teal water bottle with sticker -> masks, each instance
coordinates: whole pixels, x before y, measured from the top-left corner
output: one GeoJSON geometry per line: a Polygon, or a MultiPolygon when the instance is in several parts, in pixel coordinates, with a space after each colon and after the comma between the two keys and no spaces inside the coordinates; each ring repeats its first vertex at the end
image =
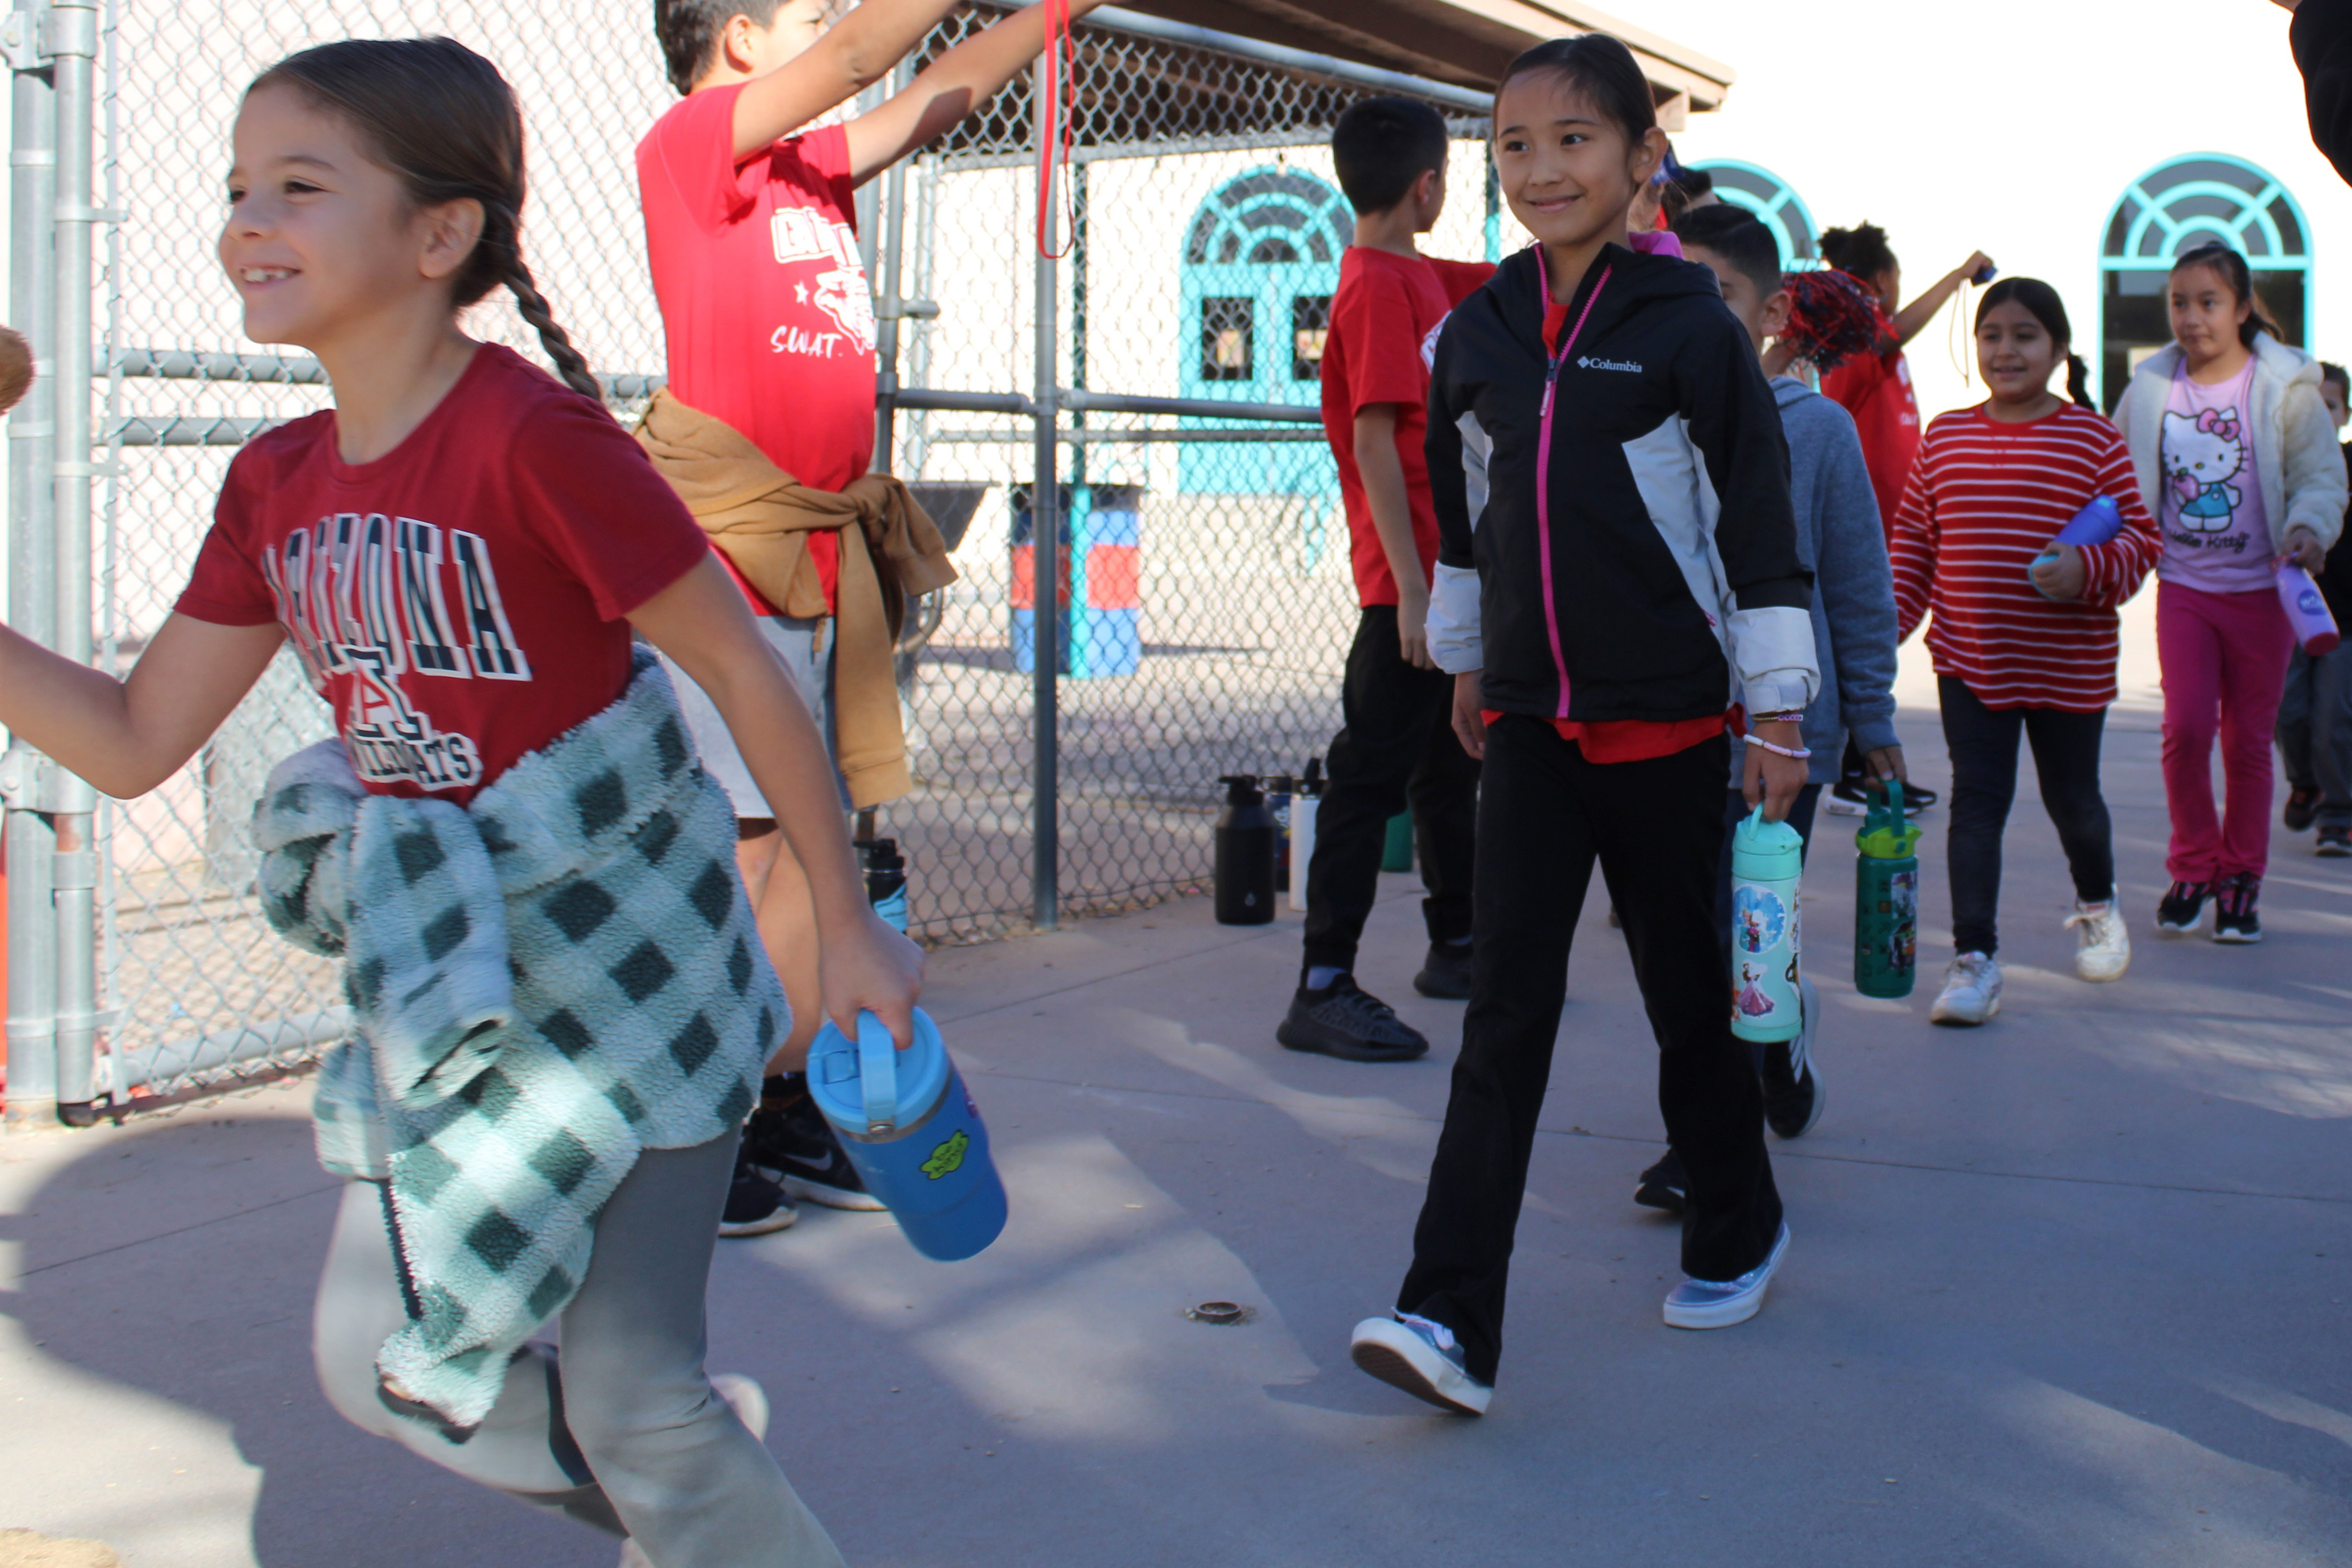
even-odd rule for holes
{"type": "Polygon", "coordinates": [[[1800,972],[1801,936],[1799,906],[1803,842],[1794,826],[1765,821],[1759,805],[1734,831],[1732,855],[1732,998],[1733,1034],[1745,1040],[1765,1044],[1795,1039],[1801,1028],[1800,972]]]}
{"type": "Polygon", "coordinates": [[[987,1131],[929,1015],[919,1008],[913,1012],[913,1044],[905,1051],[897,1049],[886,1026],[872,1012],[861,1012],[855,1043],[828,1021],[810,1046],[806,1079],[812,1099],[832,1126],[869,1192],[886,1205],[916,1250],[942,1262],[971,1257],[988,1247],[1003,1230],[1008,1213],[1006,1194],[991,1155],[987,1131]]]}

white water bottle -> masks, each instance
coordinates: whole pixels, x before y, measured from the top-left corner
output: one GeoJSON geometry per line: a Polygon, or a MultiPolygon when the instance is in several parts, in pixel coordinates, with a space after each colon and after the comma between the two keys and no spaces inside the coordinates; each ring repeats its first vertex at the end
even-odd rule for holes
{"type": "Polygon", "coordinates": [[[1290,845],[1288,902],[1295,911],[1305,911],[1308,906],[1308,871],[1314,850],[1318,810],[1322,784],[1320,757],[1308,758],[1297,784],[1290,808],[1289,834],[1290,845]]]}

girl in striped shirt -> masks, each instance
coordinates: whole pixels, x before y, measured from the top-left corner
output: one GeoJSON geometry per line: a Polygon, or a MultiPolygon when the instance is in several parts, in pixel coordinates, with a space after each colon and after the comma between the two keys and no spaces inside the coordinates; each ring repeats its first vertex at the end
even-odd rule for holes
{"type": "Polygon", "coordinates": [[[2127,931],[2115,907],[2111,826],[2097,779],[2105,712],[2116,695],[2117,614],[2153,564],[2161,546],[2118,432],[2087,405],[2084,363],[2071,352],[2071,325],[2054,289],[2036,279],[2007,279],[1986,290],[1975,326],[1979,368],[1990,395],[1981,405],[1942,415],[1929,426],[1895,520],[1892,552],[1901,636],[1933,613],[1927,641],[1933,658],[1954,779],[1948,845],[1956,956],[1930,1016],[1937,1024],[1980,1025],[1999,1011],[2000,991],[1996,917],[2004,826],[2014,797],[2021,734],[2032,744],[2044,804],[2059,834],[2075,885],[2076,973],[2087,981],[2119,979],[2130,962],[2127,931]],[[2106,544],[2057,547],[2053,559],[2040,561],[2053,537],[2095,495],[2114,500],[2124,529],[2106,544]],[[2051,393],[2047,383],[2063,363],[2072,403],[2051,393]]]}

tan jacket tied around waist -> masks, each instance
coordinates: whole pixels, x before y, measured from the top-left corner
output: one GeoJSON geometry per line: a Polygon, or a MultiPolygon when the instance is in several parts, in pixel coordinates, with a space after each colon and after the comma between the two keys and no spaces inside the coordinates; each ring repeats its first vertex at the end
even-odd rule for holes
{"type": "Polygon", "coordinates": [[[894,647],[908,598],[946,586],[958,576],[936,527],[901,481],[882,474],[863,476],[839,493],[803,485],[728,424],[683,404],[665,389],[656,394],[635,432],[639,442],[714,542],[761,595],[788,616],[813,618],[827,614],[822,584],[806,540],[810,531],[835,531],[840,541],[835,616],[834,724],[837,760],[856,806],[862,808],[904,795],[911,787],[893,663],[894,647]]]}

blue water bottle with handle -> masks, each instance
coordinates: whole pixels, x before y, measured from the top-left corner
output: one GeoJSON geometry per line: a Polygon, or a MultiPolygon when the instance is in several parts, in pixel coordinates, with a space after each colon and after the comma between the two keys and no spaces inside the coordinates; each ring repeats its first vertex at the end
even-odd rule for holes
{"type": "Polygon", "coordinates": [[[853,1044],[828,1020],[811,1045],[806,1079],[812,1099],[833,1127],[870,1194],[887,1205],[915,1249],[936,1260],[951,1261],[979,1254],[1000,1235],[1008,1215],[1006,1193],[991,1157],[987,1132],[931,1018],[919,1007],[913,1014],[913,1045],[898,1051],[886,1026],[870,1011],[858,1015],[858,1039],[853,1044]]]}
{"type": "Polygon", "coordinates": [[[1765,820],[1759,805],[1734,831],[1732,855],[1732,943],[1733,1033],[1741,1039],[1759,1043],[1787,1042],[1801,1032],[1800,896],[1803,840],[1792,826],[1765,820]]]}

